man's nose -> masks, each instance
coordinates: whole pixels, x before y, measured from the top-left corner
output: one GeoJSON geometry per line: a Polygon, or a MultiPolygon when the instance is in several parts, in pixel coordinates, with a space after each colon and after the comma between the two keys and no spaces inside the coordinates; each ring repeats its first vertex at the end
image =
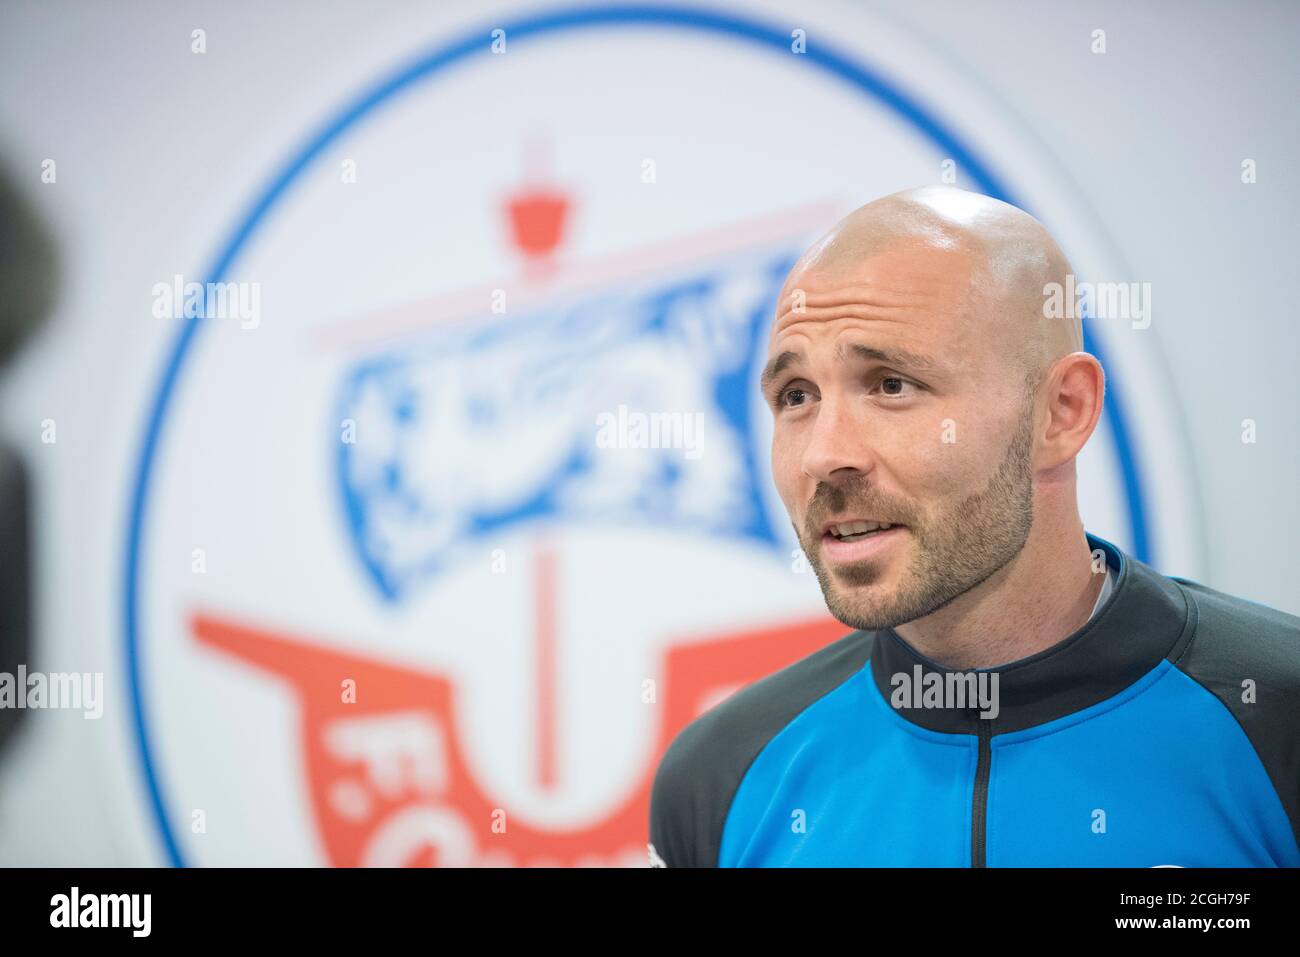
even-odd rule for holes
{"type": "Polygon", "coordinates": [[[805,474],[821,482],[834,483],[840,482],[854,473],[868,473],[874,464],[866,423],[859,416],[855,415],[850,403],[839,399],[827,397],[819,403],[809,439],[803,454],[802,467],[805,474]]]}

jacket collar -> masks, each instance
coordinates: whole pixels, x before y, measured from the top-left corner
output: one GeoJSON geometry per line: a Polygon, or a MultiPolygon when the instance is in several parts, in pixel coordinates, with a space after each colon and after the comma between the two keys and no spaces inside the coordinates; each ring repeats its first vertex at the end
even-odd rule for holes
{"type": "Polygon", "coordinates": [[[1127,555],[1111,543],[1090,534],[1086,535],[1092,550],[1101,549],[1118,575],[1110,599],[1082,628],[1041,652],[998,667],[961,671],[949,669],[916,651],[892,629],[875,632],[869,665],[876,688],[902,718],[932,731],[970,733],[986,729],[998,735],[1042,724],[1097,704],[1131,685],[1179,648],[1190,631],[1187,603],[1176,583],[1127,555]],[[986,693],[996,691],[996,716],[981,718],[980,713],[991,714],[973,693],[966,698],[967,707],[956,707],[957,699],[913,695],[909,701],[906,692],[930,688],[956,688],[959,676],[973,676],[962,681],[969,692],[983,686],[986,693]]]}

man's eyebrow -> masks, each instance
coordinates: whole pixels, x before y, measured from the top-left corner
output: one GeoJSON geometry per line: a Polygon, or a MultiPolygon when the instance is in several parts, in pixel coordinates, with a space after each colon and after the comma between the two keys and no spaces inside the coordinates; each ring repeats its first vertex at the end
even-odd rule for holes
{"type": "Polygon", "coordinates": [[[920,372],[937,371],[942,365],[932,356],[903,349],[893,349],[883,350],[851,342],[847,347],[842,345],[837,349],[836,358],[842,361],[850,354],[859,359],[876,360],[892,366],[907,368],[920,372]]]}
{"type": "Polygon", "coordinates": [[[804,359],[801,354],[790,351],[784,351],[767,364],[761,376],[761,387],[765,392],[775,378],[789,366],[804,359]]]}

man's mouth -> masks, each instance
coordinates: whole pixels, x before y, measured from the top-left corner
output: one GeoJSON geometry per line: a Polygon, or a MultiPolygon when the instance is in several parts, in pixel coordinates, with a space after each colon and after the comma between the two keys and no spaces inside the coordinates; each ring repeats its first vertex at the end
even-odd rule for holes
{"type": "Polygon", "coordinates": [[[828,535],[839,541],[850,542],[862,540],[889,530],[894,527],[901,527],[891,523],[869,520],[856,520],[847,522],[831,523],[825,526],[823,534],[828,535]]]}
{"type": "Polygon", "coordinates": [[[905,539],[909,531],[906,525],[869,518],[852,518],[847,520],[828,521],[822,525],[822,534],[817,546],[817,552],[829,566],[881,561],[896,550],[905,539]]]}

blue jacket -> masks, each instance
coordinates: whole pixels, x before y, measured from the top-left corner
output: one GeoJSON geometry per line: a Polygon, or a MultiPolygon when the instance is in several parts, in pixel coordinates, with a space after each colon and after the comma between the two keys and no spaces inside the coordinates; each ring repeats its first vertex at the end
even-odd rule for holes
{"type": "Polygon", "coordinates": [[[650,797],[651,862],[674,866],[1023,866],[1300,867],[1300,618],[1159,573],[1090,534],[1118,575],[1110,600],[1080,630],[1042,652],[994,669],[954,672],[913,651],[894,631],[855,632],[745,688],[694,720],[676,736],[657,769],[650,797]],[[995,709],[977,693],[996,687],[995,709]]]}

